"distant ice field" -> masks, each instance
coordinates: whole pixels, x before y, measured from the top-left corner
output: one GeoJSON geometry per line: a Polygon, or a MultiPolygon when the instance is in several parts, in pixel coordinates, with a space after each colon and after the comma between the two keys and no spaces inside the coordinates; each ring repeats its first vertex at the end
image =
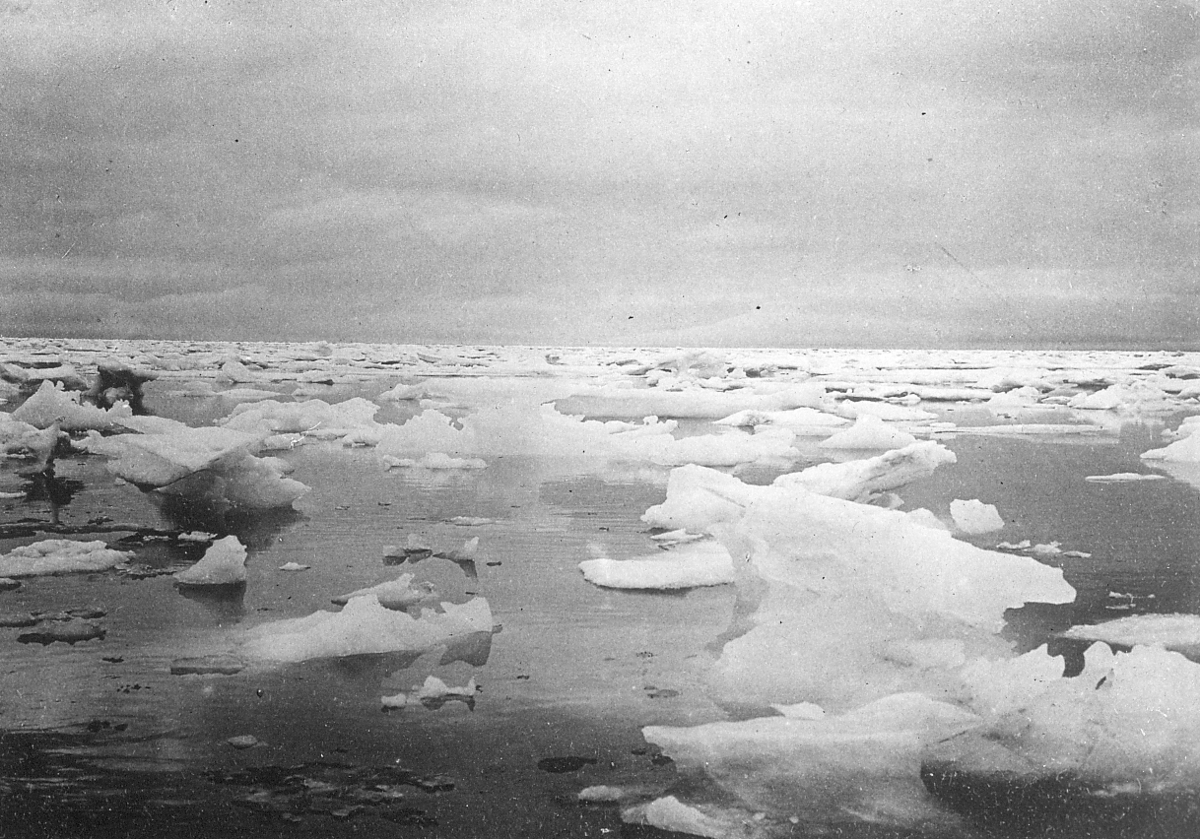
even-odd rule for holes
{"type": "Polygon", "coordinates": [[[732,836],[1179,836],[1200,828],[1191,806],[1200,783],[1200,353],[746,350],[215,343],[6,339],[0,341],[0,781],[7,835],[385,836],[674,835],[732,836]]]}

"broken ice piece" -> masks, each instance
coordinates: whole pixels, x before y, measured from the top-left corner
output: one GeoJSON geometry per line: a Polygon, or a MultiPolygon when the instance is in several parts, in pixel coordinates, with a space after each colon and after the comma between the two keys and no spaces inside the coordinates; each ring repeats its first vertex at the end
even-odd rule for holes
{"type": "Polygon", "coordinates": [[[459,687],[450,686],[436,676],[429,675],[423,685],[414,687],[414,698],[429,708],[436,708],[449,701],[462,701],[473,709],[475,698],[478,689],[473,676],[465,686],[459,687]]]}
{"type": "Polygon", "coordinates": [[[1031,546],[1031,541],[1027,539],[1016,543],[1006,542],[1008,541],[1002,542],[996,545],[996,550],[1011,551],[1021,551],[1028,550],[1031,546]]]}
{"type": "Polygon", "coordinates": [[[1063,553],[1060,546],[1060,542],[1055,541],[1047,544],[1036,544],[1030,550],[1035,556],[1044,557],[1056,556],[1063,553]]]}
{"type": "Polygon", "coordinates": [[[1126,472],[1103,475],[1090,475],[1085,477],[1085,481],[1097,483],[1109,483],[1132,482],[1160,480],[1164,480],[1166,476],[1155,474],[1133,473],[1126,472]]]}
{"type": "Polygon", "coordinates": [[[299,572],[309,570],[311,566],[305,564],[301,564],[293,561],[289,561],[283,565],[279,566],[279,570],[290,572],[299,572]]]}
{"type": "Polygon", "coordinates": [[[244,750],[252,748],[259,745],[265,745],[253,735],[248,734],[231,737],[226,740],[229,745],[238,750],[244,750]]]}
{"type": "Polygon", "coordinates": [[[476,558],[480,541],[478,536],[466,541],[461,548],[447,551],[440,551],[432,555],[455,562],[460,562],[472,560],[476,558]]]}
{"type": "Polygon", "coordinates": [[[961,532],[970,535],[981,534],[1003,529],[1004,522],[995,506],[984,503],[978,499],[966,500],[955,499],[950,503],[950,512],[955,524],[961,532]]]}
{"type": "Polygon", "coordinates": [[[457,526],[480,526],[494,524],[495,520],[484,517],[460,516],[456,516],[446,520],[447,523],[457,526]]]}
{"type": "Polygon", "coordinates": [[[244,584],[246,579],[245,561],[247,553],[246,549],[235,536],[228,536],[214,542],[208,549],[200,561],[191,567],[173,575],[178,584],[188,586],[227,586],[244,584]]]}
{"type": "Polygon", "coordinates": [[[398,709],[408,706],[408,695],[402,692],[389,696],[385,696],[381,697],[381,706],[384,711],[398,709]]]}
{"type": "Polygon", "coordinates": [[[350,593],[332,598],[332,602],[337,605],[344,605],[352,598],[368,596],[375,596],[384,608],[401,611],[411,606],[429,602],[437,598],[436,588],[430,583],[426,582],[413,586],[413,574],[407,573],[401,575],[394,580],[388,581],[369,587],[359,589],[350,593]]]}
{"type": "Polygon", "coordinates": [[[619,787],[603,785],[594,785],[581,790],[577,795],[577,800],[586,803],[611,803],[619,801],[625,794],[624,790],[619,787]]]}
{"type": "Polygon", "coordinates": [[[192,532],[182,533],[177,537],[179,541],[186,542],[211,542],[217,538],[216,534],[208,533],[201,531],[190,531],[192,532]]]}

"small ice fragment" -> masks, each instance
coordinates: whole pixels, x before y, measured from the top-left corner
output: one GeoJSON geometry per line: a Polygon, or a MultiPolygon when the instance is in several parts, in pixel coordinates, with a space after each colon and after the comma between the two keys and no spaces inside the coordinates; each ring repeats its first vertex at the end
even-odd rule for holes
{"type": "Polygon", "coordinates": [[[996,550],[1011,551],[1022,551],[1027,550],[1032,546],[1030,540],[1026,539],[1019,542],[1015,543],[1005,541],[1001,542],[996,545],[996,550]]]}
{"type": "Polygon", "coordinates": [[[1097,483],[1112,483],[1145,481],[1164,480],[1166,476],[1155,474],[1150,474],[1124,472],[1104,475],[1091,475],[1085,477],[1085,481],[1097,483]]]}
{"type": "Polygon", "coordinates": [[[1086,559],[1091,558],[1092,554],[1087,552],[1076,550],[1069,550],[1061,552],[1064,557],[1079,558],[1086,559]]]}
{"type": "Polygon", "coordinates": [[[473,676],[464,687],[449,686],[437,676],[429,675],[422,686],[414,686],[413,691],[414,698],[428,707],[439,707],[446,702],[455,700],[464,702],[473,707],[478,688],[473,676]]]}
{"type": "Polygon", "coordinates": [[[187,542],[211,542],[217,538],[216,534],[209,533],[201,531],[190,531],[192,532],[183,533],[178,536],[178,541],[187,542]]]}
{"type": "Polygon", "coordinates": [[[961,532],[970,535],[982,534],[999,530],[1004,527],[1004,522],[994,505],[988,505],[977,499],[967,500],[956,500],[951,501],[950,507],[951,515],[956,525],[961,532]]]}
{"type": "Polygon", "coordinates": [[[311,565],[302,564],[292,561],[290,561],[279,567],[279,570],[290,572],[297,572],[309,570],[311,565]]]}
{"type": "Polygon", "coordinates": [[[19,498],[23,498],[26,494],[23,492],[8,492],[0,491],[0,499],[6,500],[19,498]]]}
{"type": "Polygon", "coordinates": [[[662,798],[658,798],[646,805],[641,814],[645,823],[660,830],[684,833],[715,839],[727,839],[730,835],[730,825],[709,816],[698,809],[679,801],[674,795],[662,798]]]}
{"type": "Polygon", "coordinates": [[[465,527],[474,526],[480,526],[494,524],[495,520],[484,517],[460,516],[456,516],[446,520],[448,524],[465,527]]]}
{"type": "Polygon", "coordinates": [[[8,591],[20,588],[22,585],[20,581],[9,577],[0,577],[0,591],[8,591]]]}
{"type": "Polygon", "coordinates": [[[405,707],[409,704],[407,694],[402,692],[389,696],[385,696],[381,697],[381,705],[382,709],[387,710],[399,709],[405,707]]]}
{"type": "Polygon", "coordinates": [[[247,554],[246,549],[235,536],[228,536],[214,542],[199,561],[191,567],[174,575],[175,580],[181,585],[194,586],[224,586],[244,584],[246,577],[245,561],[247,554]]]}
{"type": "Polygon", "coordinates": [[[1047,544],[1036,544],[1030,550],[1035,556],[1044,557],[1056,556],[1063,553],[1060,546],[1060,542],[1055,541],[1047,544]]]}
{"type": "Polygon", "coordinates": [[[235,749],[243,750],[252,748],[261,744],[261,741],[253,735],[241,735],[228,738],[226,742],[235,749]]]}
{"type": "Polygon", "coordinates": [[[585,788],[577,794],[577,800],[589,803],[610,803],[619,801],[626,793],[619,787],[603,785],[596,785],[585,788]]]}

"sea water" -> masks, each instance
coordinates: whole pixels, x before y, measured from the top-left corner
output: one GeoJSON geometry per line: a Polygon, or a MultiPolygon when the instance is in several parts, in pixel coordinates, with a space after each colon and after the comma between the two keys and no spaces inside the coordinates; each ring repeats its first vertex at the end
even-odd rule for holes
{"type": "MultiPolygon", "coordinates": [[[[664,498],[670,467],[624,455],[599,461],[529,445],[516,436],[484,452],[485,469],[385,469],[375,449],[307,438],[276,453],[311,490],[288,509],[215,513],[115,480],[102,457],[71,450],[57,456],[51,476],[16,456],[0,462],[0,554],[44,538],[99,539],[134,553],[129,566],[112,572],[36,577],[0,595],[0,615],[41,617],[90,608],[104,636],[74,643],[20,643],[23,627],[0,628],[0,797],[4,836],[116,835],[509,836],[661,835],[636,817],[637,805],[674,795],[712,813],[725,807],[743,816],[725,835],[864,836],[1175,835],[1193,825],[1188,794],[1094,818],[1095,801],[1066,794],[944,798],[945,822],[909,825],[847,814],[815,821],[780,812],[756,812],[701,773],[683,773],[641,734],[646,726],[693,726],[755,715],[711,691],[710,670],[742,619],[736,585],[663,592],[604,589],[585,582],[577,566],[600,551],[617,559],[656,551],[641,515],[664,498]],[[336,608],[330,598],[396,577],[406,571],[454,604],[486,597],[494,623],[489,631],[423,652],[357,655],[247,668],[232,674],[173,674],[174,661],[234,651],[247,628],[336,608]],[[175,538],[190,530],[236,536],[248,549],[246,585],[217,592],[187,590],[170,576],[197,561],[204,549],[175,538]],[[429,677],[477,688],[471,700],[384,707],[382,697],[413,693],[429,677]],[[400,548],[417,544],[445,554],[478,536],[472,561],[454,561],[400,548]],[[620,789],[620,803],[580,802],[579,791],[600,785],[620,789]]],[[[1103,484],[1087,476],[1153,472],[1139,456],[1200,407],[1186,389],[1200,358],[1176,354],[767,351],[715,351],[691,355],[655,350],[8,341],[0,357],[28,371],[66,361],[87,376],[99,360],[115,355],[158,375],[144,387],[148,412],[199,427],[221,421],[236,405],[218,392],[240,386],[272,390],[281,401],[375,399],[398,383],[421,383],[430,402],[379,402],[378,423],[398,424],[434,408],[455,424],[516,404],[560,401],[565,412],[640,422],[642,417],[605,414],[649,389],[668,410],[674,393],[770,392],[789,383],[822,383],[832,401],[856,398],[928,410],[935,419],[900,425],[918,437],[938,440],[958,458],[882,502],[929,510],[949,524],[951,500],[980,499],[998,508],[1003,530],[957,537],[986,548],[1026,541],[1078,591],[1069,605],[1032,604],[1007,613],[1002,638],[1019,654],[1048,643],[1078,669],[1083,644],[1058,637],[1067,628],[1135,614],[1200,613],[1200,488],[1185,478],[1103,484]],[[1164,404],[1127,403],[1103,412],[1067,408],[1069,397],[1148,379],[1171,384],[1164,404]],[[1000,415],[983,405],[1005,370],[1012,388],[1041,377],[1040,403],[1000,415]],[[182,383],[211,382],[218,396],[180,396],[182,383]],[[1020,433],[972,432],[1008,423],[1020,433]]],[[[819,436],[794,438],[794,453],[722,468],[757,486],[812,464],[878,455],[821,448],[819,436]]],[[[671,434],[676,440],[715,432],[711,420],[688,408],[671,434]]],[[[13,386],[2,409],[13,412],[30,391],[13,386]]]]}

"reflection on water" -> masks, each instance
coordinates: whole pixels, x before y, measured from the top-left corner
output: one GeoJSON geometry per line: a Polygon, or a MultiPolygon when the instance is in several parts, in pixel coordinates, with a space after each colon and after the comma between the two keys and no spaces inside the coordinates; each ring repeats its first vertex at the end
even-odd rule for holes
{"type": "MultiPolygon", "coordinates": [[[[585,583],[576,567],[596,544],[616,558],[655,552],[641,513],[663,499],[668,470],[638,463],[605,466],[525,453],[492,458],[482,471],[384,470],[371,450],[312,441],[282,454],[312,491],[291,509],[250,515],[209,508],[114,482],[98,457],[63,456],[51,472],[24,474],[16,464],[0,461],[0,477],[23,494],[2,507],[0,552],[55,533],[106,539],[135,554],[128,568],[108,573],[33,579],[0,597],[5,615],[104,604],[104,638],[42,646],[17,645],[18,628],[1,628],[0,781],[5,835],[301,835],[424,836],[663,835],[623,825],[614,806],[580,806],[574,796],[584,787],[608,784],[643,799],[671,791],[721,797],[697,778],[684,779],[641,735],[643,725],[687,725],[736,718],[748,710],[714,704],[706,673],[725,643],[750,627],[754,604],[731,586],[659,594],[605,590],[585,583]],[[441,601],[487,597],[496,625],[425,653],[389,653],[274,667],[252,662],[238,673],[172,675],[173,660],[236,651],[241,633],[256,624],[333,609],[332,597],[394,579],[401,570],[436,588],[441,601]],[[176,587],[168,575],[198,560],[206,545],[179,541],[190,530],[237,537],[248,549],[246,586],[218,591],[176,587]],[[481,689],[473,700],[382,711],[381,697],[411,691],[432,674],[454,686],[474,678],[481,689]],[[251,734],[261,744],[241,751],[227,741],[251,734]],[[279,570],[289,561],[310,567],[301,573],[279,570]],[[478,536],[477,554],[462,550],[478,536]]],[[[942,438],[959,460],[900,492],[905,510],[925,507],[946,520],[950,500],[979,498],[1002,511],[1004,530],[968,540],[989,548],[1001,541],[1059,544],[1062,553],[1046,556],[1079,592],[1075,604],[1011,610],[1003,636],[1022,651],[1050,642],[1081,666],[1081,645],[1054,637],[1065,628],[1138,611],[1200,613],[1200,483],[1187,468],[1151,464],[1173,480],[1133,484],[1089,484],[1086,476],[1144,471],[1138,454],[1157,443],[1161,423],[1112,423],[1099,434],[1033,437],[966,433],[942,438]]],[[[1065,777],[1031,784],[961,775],[929,762],[921,780],[947,807],[963,816],[949,836],[1176,836],[1195,819],[1190,800],[1098,796],[1065,777]]],[[[219,399],[165,398],[165,385],[147,393],[150,408],[201,425],[229,410],[219,399]]],[[[824,452],[811,440],[791,466],[760,464],[734,470],[746,481],[766,484],[782,469],[855,455],[824,452]]],[[[1068,422],[1071,412],[1059,408],[1012,414],[1015,422],[1068,422]]],[[[917,834],[866,824],[837,830],[850,839],[917,834]]],[[[938,415],[967,423],[971,411],[941,404],[938,415]]],[[[772,820],[775,832],[803,837],[810,828],[772,820]]],[[[372,396],[386,388],[362,385],[344,394],[372,396]]]]}

